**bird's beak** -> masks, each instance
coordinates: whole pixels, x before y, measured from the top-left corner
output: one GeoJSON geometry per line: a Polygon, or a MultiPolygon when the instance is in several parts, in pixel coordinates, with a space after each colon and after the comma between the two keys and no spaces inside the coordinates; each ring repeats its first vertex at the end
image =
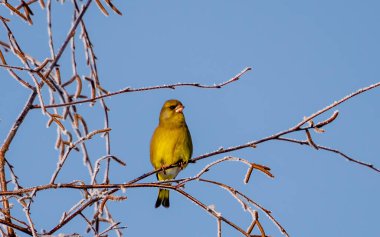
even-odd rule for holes
{"type": "Polygon", "coordinates": [[[178,113],[182,113],[182,112],[184,108],[184,106],[182,105],[177,105],[175,109],[175,112],[178,113]]]}

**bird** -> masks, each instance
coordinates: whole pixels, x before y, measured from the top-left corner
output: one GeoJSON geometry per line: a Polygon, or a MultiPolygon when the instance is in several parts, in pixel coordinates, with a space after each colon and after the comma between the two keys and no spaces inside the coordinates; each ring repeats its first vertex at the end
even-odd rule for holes
{"type": "MultiPolygon", "coordinates": [[[[163,105],[159,117],[159,123],[152,136],[150,144],[150,161],[155,170],[161,170],[156,173],[157,180],[161,181],[175,179],[179,172],[186,167],[192,155],[193,149],[191,134],[186,123],[184,113],[183,115],[184,106],[179,100],[173,99],[169,99],[163,105]],[[178,165],[168,169],[165,169],[172,165],[178,165]]],[[[169,190],[160,188],[157,199],[155,204],[155,208],[162,206],[166,208],[170,207],[169,196],[169,190]]]]}

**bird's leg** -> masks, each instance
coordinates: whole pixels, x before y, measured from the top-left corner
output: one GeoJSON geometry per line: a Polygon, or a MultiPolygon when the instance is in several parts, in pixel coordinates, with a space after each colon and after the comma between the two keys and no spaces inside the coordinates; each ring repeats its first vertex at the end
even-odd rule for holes
{"type": "Polygon", "coordinates": [[[178,166],[182,171],[186,166],[187,162],[185,162],[182,160],[181,159],[178,163],[177,162],[178,166]]]}
{"type": "Polygon", "coordinates": [[[161,168],[160,168],[164,174],[165,175],[166,175],[166,171],[167,167],[170,167],[166,165],[164,165],[162,164],[161,168]]]}
{"type": "Polygon", "coordinates": [[[166,170],[168,166],[169,168],[169,165],[165,165],[165,163],[163,159],[161,159],[160,164],[161,162],[161,166],[160,170],[162,171],[165,176],[166,174],[166,170]]]}

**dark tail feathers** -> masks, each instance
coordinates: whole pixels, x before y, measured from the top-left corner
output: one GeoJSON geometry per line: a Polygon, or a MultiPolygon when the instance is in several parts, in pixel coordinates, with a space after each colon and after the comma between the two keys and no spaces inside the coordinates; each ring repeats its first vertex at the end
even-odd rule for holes
{"type": "Polygon", "coordinates": [[[168,208],[170,206],[169,197],[169,190],[165,189],[159,189],[159,191],[157,199],[155,204],[155,208],[157,208],[162,205],[163,207],[168,208]]]}

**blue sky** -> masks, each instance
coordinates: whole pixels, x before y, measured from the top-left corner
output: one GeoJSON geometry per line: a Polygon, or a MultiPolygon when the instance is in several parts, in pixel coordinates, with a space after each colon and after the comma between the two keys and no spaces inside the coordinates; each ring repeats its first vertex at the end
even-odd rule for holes
{"type": "MultiPolygon", "coordinates": [[[[164,100],[175,98],[180,99],[186,107],[185,114],[193,139],[195,156],[223,147],[241,144],[262,138],[293,126],[309,115],[354,91],[379,81],[380,30],[378,26],[380,19],[378,1],[233,1],[114,1],[124,16],[112,15],[104,17],[93,2],[85,18],[98,60],[99,77],[104,88],[114,91],[127,87],[140,87],[181,82],[218,83],[227,80],[248,66],[254,68],[237,82],[218,90],[191,88],[168,89],[119,95],[106,100],[110,108],[111,140],[112,152],[127,163],[127,167],[112,166],[111,182],[125,182],[151,170],[149,159],[149,139],[158,121],[158,114],[164,100]]],[[[288,143],[271,141],[252,149],[241,150],[229,154],[271,167],[275,179],[270,179],[256,171],[248,185],[242,184],[246,167],[233,161],[214,168],[205,176],[234,186],[271,211],[291,236],[376,236],[380,230],[378,226],[380,190],[379,186],[380,174],[347,161],[334,154],[288,143]]],[[[171,209],[154,209],[157,189],[135,189],[126,191],[128,201],[112,203],[110,207],[115,218],[127,225],[125,236],[216,236],[216,221],[198,207],[178,194],[171,192],[171,209]]],[[[336,121],[326,127],[326,133],[313,135],[316,143],[338,149],[354,158],[380,166],[379,155],[380,110],[378,105],[379,93],[376,89],[357,97],[338,107],[340,114],[336,121]]],[[[56,128],[46,128],[47,119],[37,109],[28,115],[7,155],[24,187],[48,183],[56,165],[58,154],[54,147],[56,128]]],[[[56,224],[64,210],[68,209],[82,197],[76,190],[52,190],[38,193],[31,211],[37,227],[48,229],[56,224]]],[[[14,20],[10,24],[23,49],[42,61],[50,55],[47,45],[46,15],[36,3],[32,8],[35,12],[35,23],[32,27],[14,20]]],[[[197,182],[186,185],[186,190],[208,205],[214,204],[219,212],[245,228],[249,225],[249,216],[225,191],[197,182]]],[[[0,69],[1,84],[0,117],[0,135],[3,140],[29,93],[13,80],[4,69],[0,69]]],[[[59,4],[53,1],[53,12],[61,16],[52,19],[56,49],[60,46],[70,27],[71,3],[59,4]]],[[[58,183],[89,179],[79,153],[74,153],[58,178],[58,183]]],[[[99,103],[92,108],[86,104],[78,106],[92,131],[103,127],[103,118],[99,103]]],[[[88,144],[92,161],[105,154],[103,138],[97,137],[88,144]]],[[[220,155],[188,166],[178,178],[192,176],[209,163],[225,155],[220,155]]],[[[78,232],[85,235],[83,220],[79,219],[61,230],[66,233],[78,232]]],[[[281,236],[277,228],[259,211],[261,220],[267,233],[272,236],[281,236]]],[[[223,224],[223,236],[240,236],[235,230],[223,224]]],[[[60,66],[70,63],[70,54],[64,53],[60,66]]],[[[66,66],[62,78],[71,78],[71,66],[66,66]]],[[[0,15],[14,19],[7,11],[1,8],[0,15]]],[[[293,134],[291,138],[304,139],[304,134],[293,134]]],[[[85,74],[87,70],[82,63],[78,72],[85,74]]],[[[331,111],[315,120],[320,121],[331,115],[331,111]]],[[[1,30],[0,40],[6,41],[6,34],[1,30]]],[[[153,176],[146,181],[155,181],[153,176]]],[[[92,209],[86,212],[90,217],[92,209]]]]}

